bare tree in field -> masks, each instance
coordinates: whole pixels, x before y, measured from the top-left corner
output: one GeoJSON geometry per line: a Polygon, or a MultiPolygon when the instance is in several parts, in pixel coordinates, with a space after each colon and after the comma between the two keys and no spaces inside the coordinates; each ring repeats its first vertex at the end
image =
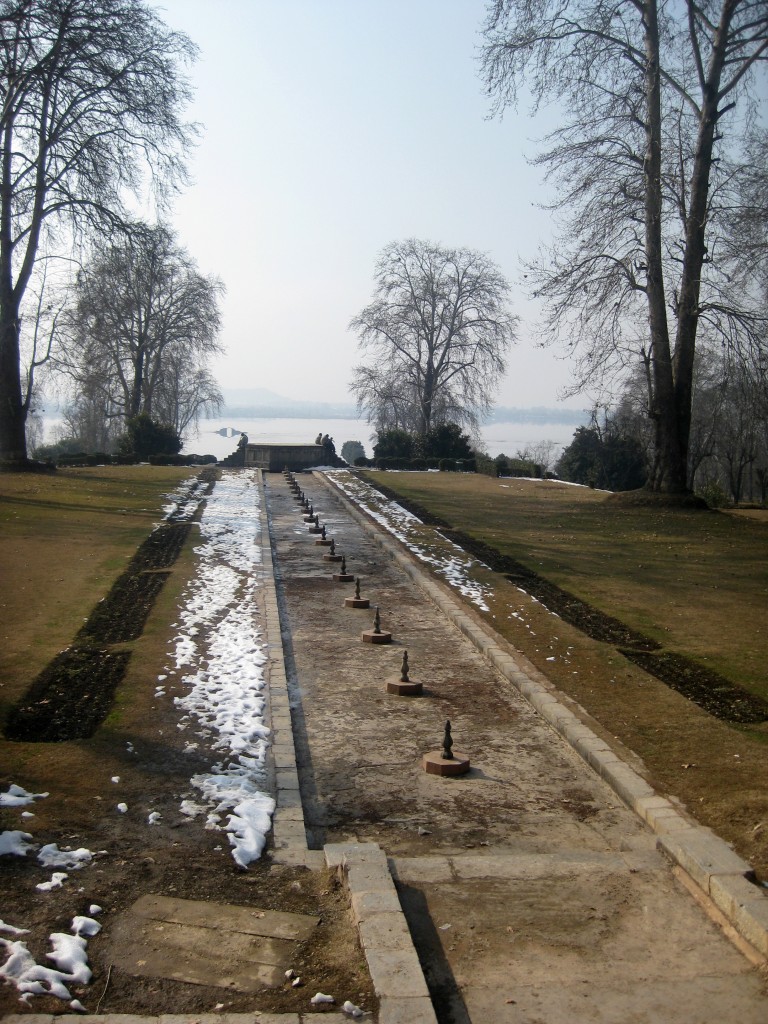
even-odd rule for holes
{"type": "Polygon", "coordinates": [[[753,163],[750,154],[765,153],[765,130],[759,116],[759,94],[768,58],[768,3],[754,0],[494,0],[484,29],[483,76],[499,110],[515,102],[524,81],[537,105],[559,100],[563,120],[537,159],[560,190],[554,206],[563,214],[561,239],[528,270],[548,311],[544,330],[549,340],[563,340],[577,356],[576,388],[598,383],[640,359],[648,371],[649,413],[654,426],[655,458],[651,486],[660,491],[685,494],[695,354],[701,327],[734,351],[754,357],[765,343],[766,309],[760,298],[759,265],[765,266],[767,235],[750,230],[753,253],[733,241],[756,223],[746,204],[765,202],[768,165],[753,163]]]}
{"type": "Polygon", "coordinates": [[[31,399],[20,359],[21,308],[41,245],[50,253],[65,246],[65,239],[97,229],[109,231],[123,219],[123,200],[128,192],[140,192],[148,172],[157,187],[173,188],[184,179],[183,158],[195,130],[180,118],[190,93],[181,68],[195,54],[186,36],[170,31],[142,0],[0,0],[0,325],[0,461],[23,463],[26,459],[25,425],[31,399]]]}
{"type": "Polygon", "coordinates": [[[128,419],[142,413],[175,429],[181,435],[205,409],[216,409],[222,402],[221,394],[208,369],[207,362],[221,351],[219,344],[221,281],[201,274],[189,254],[176,243],[173,233],[165,227],[137,224],[118,241],[98,247],[91,261],[78,277],[71,329],[58,364],[75,384],[77,393],[99,394],[104,418],[128,419]]]}
{"type": "Polygon", "coordinates": [[[350,328],[357,333],[367,361],[355,368],[352,386],[360,406],[379,430],[398,427],[422,434],[448,420],[473,427],[490,406],[492,394],[506,367],[505,352],[515,337],[517,318],[506,308],[509,286],[499,269],[485,254],[465,249],[451,249],[420,240],[411,239],[386,246],[376,264],[374,300],[351,321],[350,328]]]}

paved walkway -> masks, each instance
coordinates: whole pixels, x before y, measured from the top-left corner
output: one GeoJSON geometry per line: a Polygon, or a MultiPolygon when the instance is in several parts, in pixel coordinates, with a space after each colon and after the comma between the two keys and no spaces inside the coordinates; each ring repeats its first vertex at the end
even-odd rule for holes
{"type": "MultiPolygon", "coordinates": [[[[362,578],[362,594],[380,607],[382,628],[394,634],[390,647],[362,643],[361,632],[372,626],[373,612],[344,608],[353,586],[331,580],[338,567],[323,560],[328,549],[316,545],[281,474],[266,477],[301,803],[310,848],[372,842],[385,851],[441,1024],[558,1024],[652,1022],[763,1024],[768,1015],[764,976],[729,942],[681,884],[651,830],[552,728],[506,677],[463,634],[472,631],[471,618],[457,608],[458,628],[426,594],[423,585],[434,587],[419,570],[404,564],[321,478],[302,476],[302,483],[352,573],[362,578]],[[473,770],[461,779],[445,779],[423,773],[420,755],[440,747],[446,718],[452,722],[454,748],[470,755],[473,770]],[[397,677],[406,648],[413,677],[425,683],[423,698],[401,698],[385,693],[386,680],[397,677]]],[[[634,777],[604,745],[599,745],[617,786],[653,814],[675,813],[648,790],[631,793],[634,777]]],[[[549,720],[561,721],[549,703],[545,709],[549,720]]]]}

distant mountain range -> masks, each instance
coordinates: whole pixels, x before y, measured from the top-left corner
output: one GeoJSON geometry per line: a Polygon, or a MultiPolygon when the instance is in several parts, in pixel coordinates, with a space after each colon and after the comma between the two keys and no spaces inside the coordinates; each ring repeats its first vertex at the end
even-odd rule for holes
{"type": "MultiPolygon", "coordinates": [[[[225,403],[220,416],[250,418],[300,418],[357,419],[359,414],[355,403],[338,403],[292,399],[263,388],[247,389],[222,389],[225,403]]],[[[524,408],[495,406],[484,422],[557,423],[575,426],[586,423],[590,417],[587,411],[557,407],[530,407],[524,408]]]]}

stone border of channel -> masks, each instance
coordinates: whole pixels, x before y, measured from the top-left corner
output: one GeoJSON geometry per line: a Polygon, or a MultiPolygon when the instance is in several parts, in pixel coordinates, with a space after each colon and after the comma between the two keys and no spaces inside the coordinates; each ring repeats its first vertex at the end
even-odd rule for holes
{"type": "MultiPolygon", "coordinates": [[[[276,805],[273,821],[273,849],[269,852],[274,863],[306,866],[312,869],[329,868],[346,884],[349,893],[352,920],[356,928],[379,1004],[378,1024],[437,1024],[428,989],[397,894],[386,856],[377,844],[327,844],[322,851],[308,849],[291,720],[291,713],[272,551],[273,540],[264,475],[259,473],[258,482],[261,507],[262,595],[266,630],[270,723],[272,730],[271,756],[274,766],[276,805]]],[[[195,1024],[246,1024],[246,1021],[204,1019],[195,1017],[195,1024]]],[[[299,1024],[300,1017],[275,1015],[274,1024],[299,1024]]],[[[267,1015],[250,1019],[250,1024],[273,1024],[273,1019],[267,1015]]],[[[191,1024],[185,1021],[161,1018],[158,1024],[191,1024]]],[[[134,1024],[127,1021],[105,1021],[109,1024],[134,1024]]],[[[354,1019],[342,1013],[344,1020],[354,1019]]],[[[367,1013],[362,1021],[371,1019],[367,1013]]]]}
{"type": "Polygon", "coordinates": [[[684,814],[668,799],[658,794],[605,740],[601,738],[564,704],[564,696],[551,684],[546,685],[523,670],[490,625],[477,621],[457,596],[427,573],[406,546],[374,520],[372,516],[359,506],[326,473],[314,472],[315,476],[336,494],[386,553],[395,560],[499,672],[514,685],[536,710],[574,749],[613,790],[657,835],[657,847],[689,877],[753,951],[752,962],[768,961],[768,892],[764,894],[748,877],[752,871],[750,864],[737,855],[726,842],[691,816],[684,814]]]}

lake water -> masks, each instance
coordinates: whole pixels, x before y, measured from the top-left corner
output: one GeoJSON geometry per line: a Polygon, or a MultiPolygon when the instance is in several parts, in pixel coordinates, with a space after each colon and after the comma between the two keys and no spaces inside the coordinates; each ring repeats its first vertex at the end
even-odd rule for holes
{"type": "MultiPolygon", "coordinates": [[[[245,432],[251,442],[262,441],[277,443],[313,443],[319,433],[328,433],[334,440],[336,449],[339,454],[344,441],[355,440],[363,443],[368,457],[372,455],[372,430],[365,420],[355,419],[266,418],[229,418],[201,420],[197,434],[190,436],[184,447],[185,452],[200,454],[212,454],[221,459],[235,450],[240,432],[245,432]],[[221,430],[232,431],[231,436],[222,436],[221,430]]],[[[568,445],[572,439],[575,428],[572,424],[499,422],[489,424],[482,428],[481,435],[488,454],[494,456],[502,453],[512,456],[520,449],[546,441],[551,441],[560,449],[568,445]]]]}

